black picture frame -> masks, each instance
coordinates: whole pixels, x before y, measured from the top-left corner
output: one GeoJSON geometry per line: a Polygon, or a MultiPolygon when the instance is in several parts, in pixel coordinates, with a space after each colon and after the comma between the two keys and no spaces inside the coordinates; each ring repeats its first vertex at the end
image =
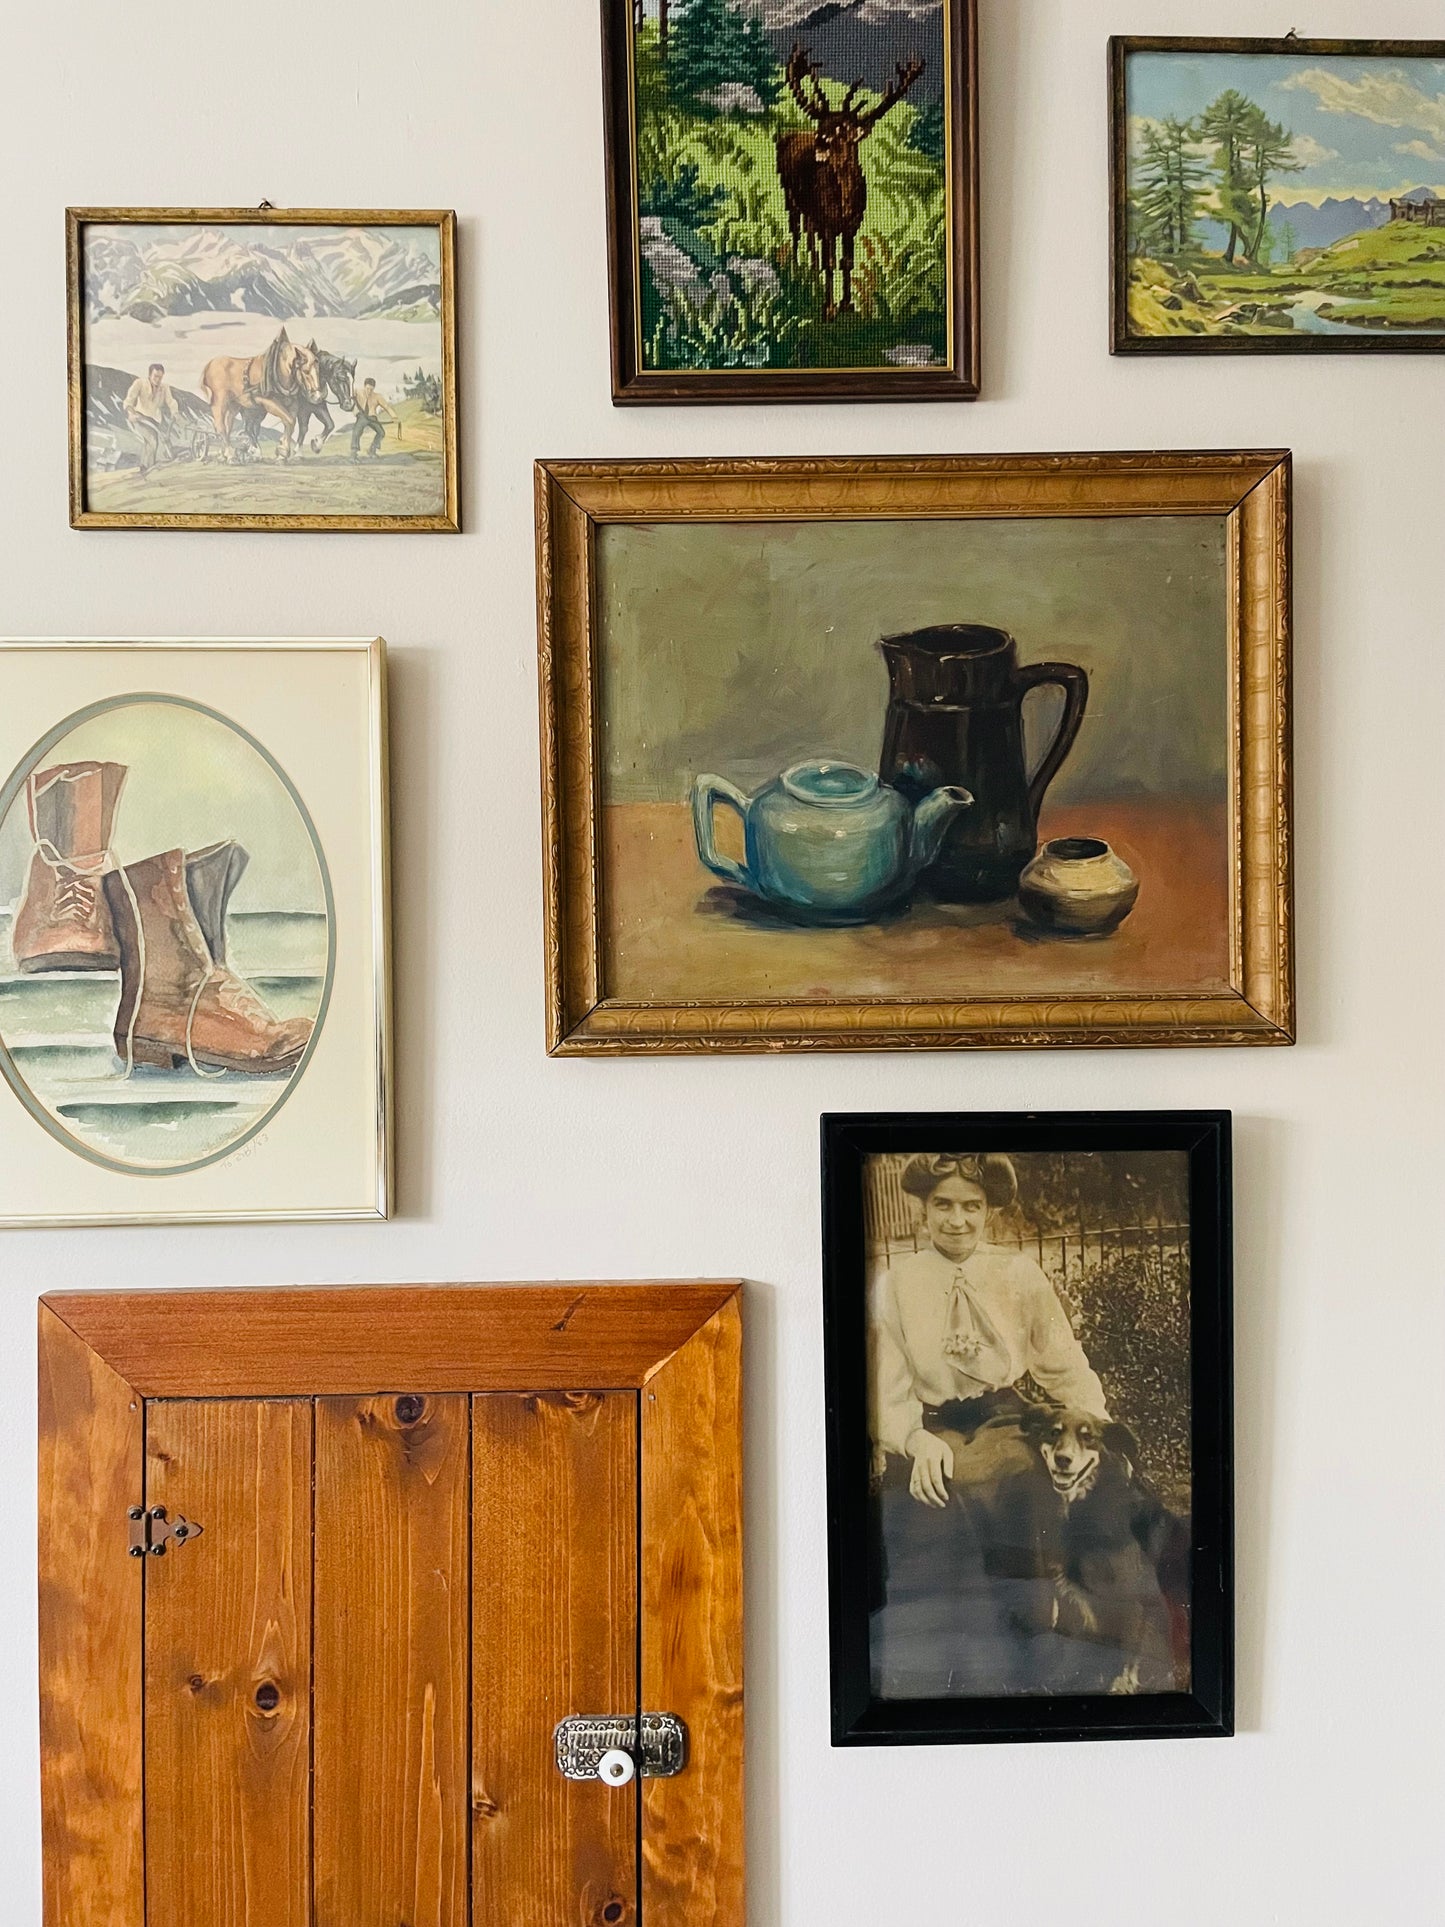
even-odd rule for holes
{"type": "Polygon", "coordinates": [[[945,368],[652,371],[642,368],[638,345],[639,279],[632,86],[635,0],[602,0],[602,65],[609,276],[612,398],[616,406],[777,402],[844,401],[977,400],[980,390],[979,70],[977,0],[943,0],[949,26],[948,84],[955,137],[951,142],[949,180],[952,287],[951,366],[945,368]]]}
{"type": "Polygon", "coordinates": [[[1311,334],[1293,331],[1270,334],[1149,336],[1130,332],[1128,317],[1129,272],[1127,222],[1124,214],[1128,172],[1127,64],[1132,55],[1153,52],[1276,56],[1445,60],[1445,40],[1306,39],[1293,34],[1283,37],[1114,36],[1108,42],[1109,133],[1110,353],[1123,355],[1445,353],[1445,328],[1433,333],[1311,334]]]}
{"type": "Polygon", "coordinates": [[[1229,1736],[1234,1726],[1231,1113],[1224,1111],[831,1114],[821,1120],[832,1743],[837,1747],[988,1742],[1229,1736]],[[880,1152],[1142,1151],[1183,1150],[1188,1157],[1192,1447],[1191,1680],[1189,1692],[899,1700],[873,1696],[869,1652],[869,1441],[866,1322],[864,1160],[880,1152]]]}

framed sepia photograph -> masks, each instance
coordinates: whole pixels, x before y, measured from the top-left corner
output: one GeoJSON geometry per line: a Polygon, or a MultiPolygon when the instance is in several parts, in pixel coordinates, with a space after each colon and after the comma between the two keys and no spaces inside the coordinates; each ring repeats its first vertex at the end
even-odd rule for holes
{"type": "Polygon", "coordinates": [[[603,51],[611,280],[613,396],[615,403],[974,399],[979,389],[977,46],[975,0],[869,0],[868,5],[798,5],[795,0],[603,0],[603,51]]]}
{"type": "Polygon", "coordinates": [[[537,483],[549,1049],[556,1053],[1071,1045],[1289,1044],[1291,1037],[1289,455],[1267,452],[541,463],[537,483]]]}
{"type": "Polygon", "coordinates": [[[1136,353],[1438,351],[1445,347],[1445,153],[1441,82],[1445,41],[1305,40],[1292,33],[1284,39],[1116,38],[1110,42],[1113,350],[1136,353]]]}
{"type": "Polygon", "coordinates": [[[460,526],[457,462],[455,215],[448,211],[279,210],[263,203],[260,209],[81,208],[67,210],[71,524],[76,527],[458,532],[460,526]]]}
{"type": "Polygon", "coordinates": [[[386,1218],[390,1199],[390,1025],[384,645],[379,641],[14,640],[0,643],[6,697],[0,744],[0,1225],[33,1225],[386,1218]]]}
{"type": "Polygon", "coordinates": [[[838,1745],[1225,1735],[1233,1731],[1230,1115],[1226,1112],[827,1116],[822,1120],[833,1744],[838,1745]]]}

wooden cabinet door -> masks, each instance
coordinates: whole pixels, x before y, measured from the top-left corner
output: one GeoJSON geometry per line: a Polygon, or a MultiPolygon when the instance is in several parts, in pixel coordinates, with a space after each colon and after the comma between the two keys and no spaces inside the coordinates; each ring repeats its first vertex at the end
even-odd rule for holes
{"type": "Polygon", "coordinates": [[[608,1286],[64,1295],[41,1303],[41,1675],[46,1927],[637,1927],[739,1927],[743,1921],[739,1295],[735,1286],[608,1286]],[[689,1734],[684,1771],[618,1787],[562,1776],[554,1729],[569,1714],[637,1716],[646,1710],[679,1714],[689,1734]]]}

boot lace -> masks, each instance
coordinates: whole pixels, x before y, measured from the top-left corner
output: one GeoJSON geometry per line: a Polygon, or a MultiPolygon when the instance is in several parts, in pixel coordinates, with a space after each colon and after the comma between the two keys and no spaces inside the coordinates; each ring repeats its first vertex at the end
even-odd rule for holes
{"type": "Polygon", "coordinates": [[[58,922],[84,926],[93,920],[96,906],[96,880],[64,865],[55,871],[55,894],[53,902],[53,918],[58,922]]]}
{"type": "Polygon", "coordinates": [[[194,1025],[201,1000],[206,991],[214,987],[218,1003],[226,1011],[260,1027],[274,1027],[277,1020],[251,986],[225,966],[217,966],[198,985],[190,1003],[185,1032],[185,1050],[191,1069],[197,1076],[211,1078],[227,1075],[223,1068],[208,1069],[196,1059],[193,1041],[194,1025]]]}

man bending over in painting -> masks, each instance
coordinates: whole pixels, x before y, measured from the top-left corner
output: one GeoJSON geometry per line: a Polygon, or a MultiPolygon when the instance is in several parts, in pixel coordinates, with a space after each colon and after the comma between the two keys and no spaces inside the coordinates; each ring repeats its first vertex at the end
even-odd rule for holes
{"type": "Polygon", "coordinates": [[[399,416],[380,398],[374,377],[366,377],[360,388],[354,390],[358,413],[352,426],[351,449],[351,460],[360,460],[363,435],[369,430],[373,437],[369,453],[373,458],[377,455],[385,433],[383,415],[394,424],[399,424],[399,416]]]}
{"type": "Polygon", "coordinates": [[[127,421],[141,444],[140,467],[143,476],[160,461],[168,425],[178,419],[179,411],[165,375],[164,364],[152,362],[145,376],[136,377],[126,394],[123,405],[127,421]]]}
{"type": "Polygon", "coordinates": [[[1011,1587],[1027,1586],[1028,1522],[981,1547],[973,1528],[980,1516],[1008,1516],[998,1501],[1037,1487],[1036,1454],[1019,1423],[1030,1408],[1016,1384],[1029,1374],[1050,1400],[1106,1418],[1105,1394],[1045,1273],[1029,1256],[986,1243],[989,1212],[1014,1203],[1018,1181],[1010,1158],[990,1155],[917,1155],[905,1166],[901,1185],[920,1202],[928,1247],[897,1260],[874,1288],[870,1314],[870,1379],[887,1597],[883,1620],[885,1691],[896,1697],[1030,1690],[1006,1632],[1011,1587]]]}

